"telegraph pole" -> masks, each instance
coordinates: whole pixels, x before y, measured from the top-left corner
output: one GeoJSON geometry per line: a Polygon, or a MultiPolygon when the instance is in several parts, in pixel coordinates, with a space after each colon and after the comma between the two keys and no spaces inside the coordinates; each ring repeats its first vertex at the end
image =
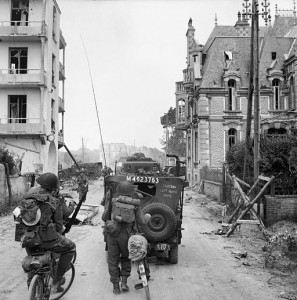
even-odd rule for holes
{"type": "MultiPolygon", "coordinates": [[[[259,5],[258,0],[252,0],[252,11],[247,7],[250,7],[249,0],[243,0],[246,2],[243,5],[245,8],[243,15],[247,16],[251,16],[252,20],[251,47],[251,52],[254,51],[251,55],[252,59],[251,63],[253,66],[253,72],[250,72],[250,82],[253,81],[254,91],[254,180],[257,180],[259,173],[260,144],[260,100],[259,77],[259,64],[260,60],[259,51],[259,15],[261,15],[265,22],[266,27],[267,25],[267,21],[271,19],[270,14],[270,9],[268,9],[270,3],[266,0],[261,3],[262,7],[262,13],[259,12],[259,5]]],[[[248,128],[251,124],[251,120],[247,120],[247,134],[246,139],[250,140],[249,139],[250,128],[248,128]]],[[[251,111],[250,102],[248,102],[248,111],[251,111]]],[[[247,118],[252,118],[248,113],[247,118]]],[[[250,92],[251,90],[251,83],[250,85],[250,92]]]]}

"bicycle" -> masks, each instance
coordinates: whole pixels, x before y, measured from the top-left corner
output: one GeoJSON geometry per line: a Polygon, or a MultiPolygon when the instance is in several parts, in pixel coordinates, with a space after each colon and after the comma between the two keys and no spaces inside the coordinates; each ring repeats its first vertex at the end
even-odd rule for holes
{"type": "Polygon", "coordinates": [[[150,278],[150,270],[149,266],[146,255],[145,257],[137,261],[135,261],[136,266],[139,278],[141,281],[141,283],[136,284],[135,287],[136,290],[143,288],[144,288],[146,297],[146,300],[151,300],[150,293],[149,289],[148,282],[150,278]]]}
{"type": "Polygon", "coordinates": [[[148,282],[150,278],[150,269],[147,257],[146,255],[147,253],[146,249],[148,248],[148,244],[146,239],[141,234],[137,233],[138,234],[133,235],[129,238],[128,245],[129,253],[129,257],[131,261],[135,263],[139,279],[142,281],[134,286],[136,290],[143,288],[144,288],[146,297],[146,300],[150,300],[151,299],[150,294],[148,283],[148,282]]]}
{"type": "MultiPolygon", "coordinates": [[[[67,292],[70,288],[73,282],[75,275],[75,269],[72,261],[68,269],[64,275],[65,281],[62,285],[63,287],[63,291],[52,294],[52,288],[54,275],[56,271],[58,259],[54,253],[50,251],[46,251],[43,255],[49,255],[50,259],[49,263],[36,269],[31,271],[34,274],[31,281],[29,286],[29,290],[27,300],[57,300],[63,297],[67,292]]],[[[39,255],[41,253],[37,253],[32,255],[35,256],[39,255]]]]}

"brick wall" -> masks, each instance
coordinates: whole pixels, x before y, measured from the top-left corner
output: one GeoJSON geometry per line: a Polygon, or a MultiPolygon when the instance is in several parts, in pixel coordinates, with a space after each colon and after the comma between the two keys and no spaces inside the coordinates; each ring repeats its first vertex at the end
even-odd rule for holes
{"type": "Polygon", "coordinates": [[[293,195],[284,196],[278,195],[276,196],[265,196],[265,203],[266,201],[265,208],[266,206],[265,213],[265,220],[267,225],[270,225],[278,221],[283,220],[288,220],[297,221],[297,196],[293,195]]]}

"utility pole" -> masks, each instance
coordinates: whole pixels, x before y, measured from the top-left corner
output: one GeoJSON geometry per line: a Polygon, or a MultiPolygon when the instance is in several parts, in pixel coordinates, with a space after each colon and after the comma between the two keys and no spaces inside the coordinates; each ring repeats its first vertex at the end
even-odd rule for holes
{"type": "Polygon", "coordinates": [[[84,140],[82,136],[82,163],[84,163],[84,140]]]}
{"type": "MultiPolygon", "coordinates": [[[[254,48],[254,52],[252,57],[253,57],[253,61],[250,63],[253,64],[253,72],[250,73],[250,81],[252,80],[252,76],[254,76],[254,180],[258,180],[257,179],[259,175],[260,141],[260,104],[259,73],[259,64],[260,60],[259,51],[259,15],[263,15],[262,16],[267,27],[267,21],[271,19],[270,14],[270,9],[268,9],[270,4],[267,0],[263,0],[261,4],[263,6],[261,14],[259,11],[259,5],[258,0],[252,0],[252,11],[247,7],[250,7],[249,0],[244,0],[246,3],[242,5],[245,7],[244,14],[246,16],[251,16],[252,20],[252,24],[251,45],[251,52],[254,48]]],[[[250,126],[250,120],[247,120],[247,139],[249,139],[248,135],[250,132],[248,126],[250,126]]],[[[251,110],[249,106],[247,107],[251,110]]],[[[250,117],[249,115],[246,117],[250,117]]],[[[247,148],[246,151],[247,154],[247,148]]]]}

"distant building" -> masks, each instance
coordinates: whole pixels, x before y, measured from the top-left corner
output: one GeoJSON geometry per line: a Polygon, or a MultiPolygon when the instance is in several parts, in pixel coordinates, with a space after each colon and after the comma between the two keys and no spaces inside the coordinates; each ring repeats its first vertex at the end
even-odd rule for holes
{"type": "Polygon", "coordinates": [[[11,151],[18,155],[22,162],[21,172],[24,174],[30,172],[38,173],[49,172],[57,173],[58,165],[58,150],[64,143],[63,137],[64,133],[64,113],[65,51],[66,43],[60,29],[60,10],[55,0],[1,0],[0,5],[0,147],[5,146],[11,151]]]}
{"type": "MultiPolygon", "coordinates": [[[[183,73],[183,81],[176,82],[176,120],[177,128],[186,131],[187,137],[187,177],[191,185],[200,182],[200,169],[204,166],[215,168],[221,168],[228,150],[236,141],[245,139],[247,115],[247,100],[249,81],[250,49],[250,41],[251,29],[248,21],[239,13],[235,26],[220,26],[216,24],[205,45],[201,45],[195,38],[195,30],[190,19],[188,23],[187,38],[187,65],[183,73]]],[[[283,16],[281,11],[276,9],[275,23],[260,28],[260,118],[261,132],[269,134],[294,134],[297,127],[296,108],[296,91],[297,79],[295,75],[296,69],[297,30],[296,13],[295,9],[283,16]]]]}

